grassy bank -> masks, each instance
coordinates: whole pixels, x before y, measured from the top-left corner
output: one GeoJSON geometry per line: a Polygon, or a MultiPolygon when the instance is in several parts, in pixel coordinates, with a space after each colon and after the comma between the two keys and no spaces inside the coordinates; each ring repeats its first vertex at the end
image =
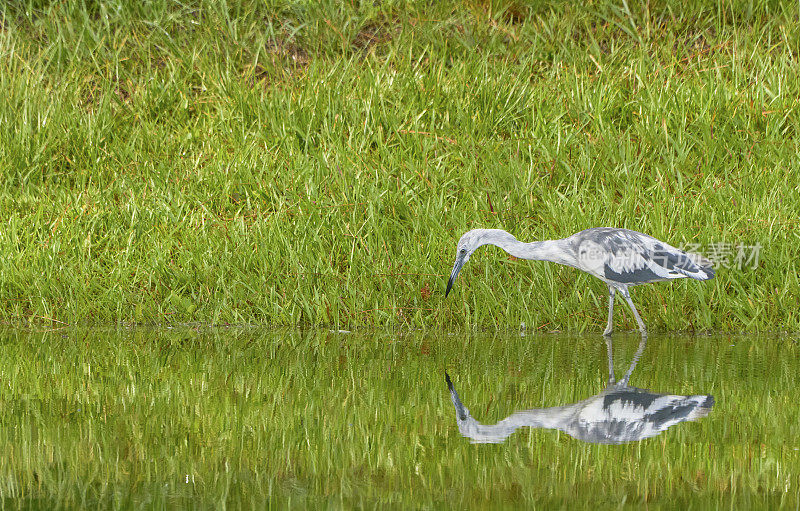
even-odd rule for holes
{"type": "Polygon", "coordinates": [[[12,324],[56,321],[73,324],[200,322],[224,323],[515,327],[524,321],[531,329],[601,330],[605,315],[605,286],[571,269],[511,260],[494,247],[478,252],[462,273],[454,295],[444,301],[443,288],[459,235],[471,227],[501,227],[526,240],[562,237],[591,226],[611,225],[644,231],[676,245],[760,244],[758,267],[722,269],[714,281],[665,284],[634,290],[642,315],[653,330],[798,330],[798,172],[799,32],[797,2],[682,3],[540,2],[529,8],[513,2],[368,2],[351,4],[287,2],[178,3],[164,0],[143,6],[134,1],[85,6],[80,2],[30,2],[27,7],[2,6],[0,59],[0,320],[12,324]]]}
{"type": "MultiPolygon", "coordinates": [[[[519,409],[572,403],[599,392],[607,378],[604,344],[595,336],[357,336],[318,332],[265,333],[244,329],[199,332],[186,329],[122,332],[72,329],[69,334],[4,332],[0,336],[0,394],[4,413],[0,419],[0,498],[9,508],[183,508],[203,509],[285,507],[408,508],[605,508],[796,509],[800,495],[800,459],[796,402],[798,346],[789,339],[771,338],[653,336],[630,382],[660,392],[713,394],[717,401],[709,416],[698,422],[681,424],[650,440],[618,446],[586,444],[552,430],[521,429],[501,445],[473,445],[459,434],[442,370],[448,368],[466,404],[478,419],[490,424],[519,409]]],[[[636,335],[616,338],[616,369],[624,370],[639,341],[636,335]]]]}

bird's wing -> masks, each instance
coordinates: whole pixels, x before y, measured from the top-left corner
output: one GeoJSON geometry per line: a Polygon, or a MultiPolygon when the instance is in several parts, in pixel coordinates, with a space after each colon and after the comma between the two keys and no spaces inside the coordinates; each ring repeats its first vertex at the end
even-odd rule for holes
{"type": "Polygon", "coordinates": [[[611,281],[633,284],[688,277],[699,280],[712,279],[714,272],[709,262],[699,257],[687,253],[645,234],[625,229],[599,228],[585,231],[585,239],[600,246],[599,253],[603,259],[603,275],[611,281]]]}
{"type": "Polygon", "coordinates": [[[679,423],[704,417],[709,413],[714,401],[713,397],[709,395],[686,396],[657,394],[632,388],[628,388],[602,394],[583,409],[574,423],[574,431],[566,431],[571,435],[589,441],[600,443],[618,443],[635,441],[654,436],[679,423]]]}

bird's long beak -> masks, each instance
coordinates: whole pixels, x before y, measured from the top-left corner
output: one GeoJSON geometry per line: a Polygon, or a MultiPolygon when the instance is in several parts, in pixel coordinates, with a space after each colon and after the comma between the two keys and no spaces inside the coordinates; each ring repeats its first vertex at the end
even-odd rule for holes
{"type": "Polygon", "coordinates": [[[467,420],[469,412],[463,405],[460,400],[459,396],[456,391],[449,376],[445,370],[445,377],[447,385],[451,395],[451,399],[454,405],[456,412],[457,416],[457,420],[463,421],[467,420]]]}
{"type": "Polygon", "coordinates": [[[452,271],[447,284],[445,296],[447,297],[452,287],[454,282],[460,271],[464,263],[463,257],[457,257],[452,271]]]}

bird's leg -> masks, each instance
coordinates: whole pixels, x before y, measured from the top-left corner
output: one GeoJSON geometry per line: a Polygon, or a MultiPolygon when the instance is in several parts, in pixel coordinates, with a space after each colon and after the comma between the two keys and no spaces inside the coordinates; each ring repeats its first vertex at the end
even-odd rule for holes
{"type": "Polygon", "coordinates": [[[613,313],[615,294],[615,289],[611,286],[609,286],[609,298],[608,315],[608,319],[607,326],[603,334],[605,336],[609,336],[613,331],[613,313]]]}
{"type": "Polygon", "coordinates": [[[647,335],[647,331],[643,321],[639,315],[637,310],[631,299],[630,295],[627,289],[623,290],[623,295],[629,305],[636,320],[638,324],[640,331],[644,337],[647,335]]]}
{"type": "Polygon", "coordinates": [[[640,344],[633,358],[628,370],[620,382],[619,381],[620,386],[627,386],[628,381],[640,358],[646,346],[647,339],[647,335],[643,333],[641,337],[640,344]]]}
{"type": "Polygon", "coordinates": [[[613,354],[612,341],[610,336],[606,336],[605,340],[607,345],[608,363],[609,378],[608,379],[608,386],[613,386],[616,382],[613,364],[613,354]]]}

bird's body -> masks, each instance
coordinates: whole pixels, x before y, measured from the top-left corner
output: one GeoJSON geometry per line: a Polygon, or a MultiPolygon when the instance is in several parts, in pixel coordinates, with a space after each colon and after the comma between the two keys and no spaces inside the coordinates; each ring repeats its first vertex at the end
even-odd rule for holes
{"type": "Polygon", "coordinates": [[[456,260],[446,290],[447,295],[461,268],[478,247],[488,244],[498,246],[513,256],[524,259],[550,261],[582,270],[604,281],[609,287],[609,316],[605,335],[610,334],[612,329],[613,303],[616,291],[620,292],[630,305],[642,333],[646,333],[646,329],[629,295],[628,286],[682,278],[701,280],[713,279],[714,273],[710,262],[697,255],[689,254],[646,234],[626,229],[601,227],[587,229],[563,239],[526,243],[518,241],[514,236],[504,230],[494,229],[474,229],[464,234],[458,243],[456,260]]]}

